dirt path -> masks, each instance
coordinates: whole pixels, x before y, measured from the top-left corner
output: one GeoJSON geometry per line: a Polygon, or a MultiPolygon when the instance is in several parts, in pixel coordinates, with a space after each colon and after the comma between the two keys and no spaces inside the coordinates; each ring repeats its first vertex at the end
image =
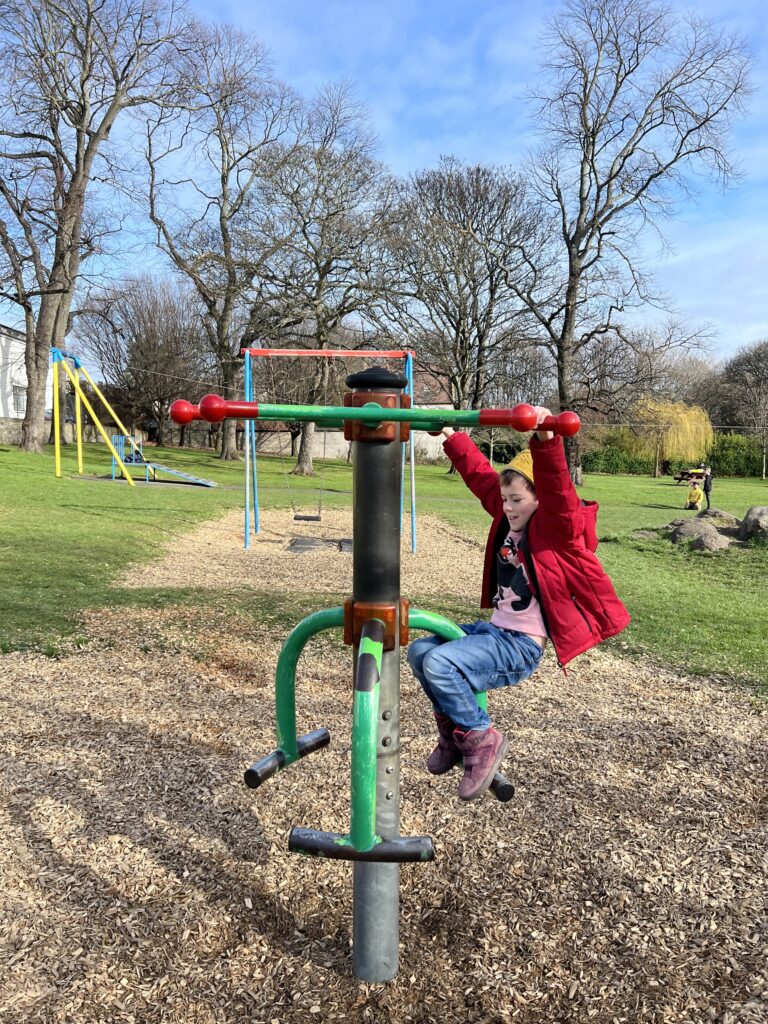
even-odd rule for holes
{"type": "MultiPolygon", "coordinates": [[[[329,727],[332,745],[277,776],[255,795],[241,784],[243,767],[273,747],[272,673],[282,637],[217,607],[89,613],[87,644],[54,660],[21,652],[3,657],[0,678],[0,1018],[5,1024],[118,1022],[122,1024],[302,1024],[314,1020],[427,1024],[433,1021],[630,1024],[756,1024],[768,1021],[768,813],[766,719],[749,696],[650,666],[639,668],[600,651],[579,658],[565,680],[550,657],[532,680],[492,701],[497,722],[513,739],[505,769],[519,787],[514,802],[461,805],[454,795],[456,777],[433,779],[423,765],[433,740],[423,698],[403,671],[402,833],[433,835],[437,861],[401,870],[401,974],[390,986],[359,986],[350,975],[351,866],[288,855],[285,836],[293,824],[347,831],[350,742],[349,653],[331,636],[318,637],[299,663],[299,728],[329,727]]],[[[202,584],[218,569],[216,584],[288,587],[309,578],[315,590],[348,590],[349,556],[328,544],[316,567],[282,548],[286,523],[242,553],[233,518],[180,539],[165,559],[131,577],[134,585],[173,586],[194,568],[202,584]]],[[[467,596],[476,583],[455,557],[455,537],[436,523],[430,553],[427,528],[411,587],[467,596]]],[[[478,546],[467,540],[467,559],[478,560],[478,546]]]]}

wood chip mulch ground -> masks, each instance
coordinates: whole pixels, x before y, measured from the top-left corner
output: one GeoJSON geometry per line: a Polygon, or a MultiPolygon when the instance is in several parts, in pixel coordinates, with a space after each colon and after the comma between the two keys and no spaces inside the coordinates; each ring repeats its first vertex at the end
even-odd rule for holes
{"type": "MultiPolygon", "coordinates": [[[[191,584],[206,589],[275,589],[281,591],[310,590],[316,593],[347,593],[351,590],[352,556],[347,544],[352,536],[352,517],[350,511],[324,510],[320,523],[294,522],[292,512],[274,511],[261,514],[259,534],[253,535],[248,551],[243,546],[243,513],[233,512],[173,541],[164,560],[128,570],[121,582],[126,587],[170,586],[185,587],[191,584]],[[294,542],[317,541],[317,547],[299,548],[294,542]]],[[[411,554],[410,516],[404,515],[400,586],[403,594],[455,594],[470,600],[480,593],[484,543],[465,537],[455,528],[429,516],[418,517],[416,552],[411,554]]]]}
{"type": "MultiPolygon", "coordinates": [[[[289,855],[285,839],[292,824],[342,831],[347,830],[350,745],[350,656],[333,635],[314,640],[299,664],[299,728],[329,727],[332,745],[282,772],[254,794],[242,784],[242,769],[273,746],[272,674],[283,636],[217,607],[91,611],[85,618],[86,643],[53,660],[30,652],[5,655],[0,680],[0,1016],[4,1024],[117,1022],[127,1024],[302,1024],[316,1020],[375,1022],[595,1022],[599,1024],[761,1024],[768,1021],[768,733],[764,705],[744,692],[595,651],[577,660],[565,679],[550,654],[532,680],[491,700],[496,722],[513,740],[504,769],[519,787],[512,803],[459,804],[455,776],[433,779],[423,766],[433,739],[424,700],[405,667],[402,688],[402,833],[433,836],[437,861],[402,868],[400,973],[390,985],[361,985],[350,975],[351,865],[289,855]]],[[[256,587],[289,588],[308,572],[306,558],[287,554],[276,529],[274,543],[255,544],[247,554],[200,531],[176,541],[167,557],[135,575],[134,585],[174,586],[177,572],[220,567],[219,585],[249,564],[256,587]]],[[[438,525],[423,553],[447,591],[465,598],[476,567],[457,573],[453,541],[438,525]]],[[[329,545],[320,555],[328,590],[348,590],[350,556],[329,545]]],[[[467,540],[468,558],[478,559],[477,544],[467,540]]]]}

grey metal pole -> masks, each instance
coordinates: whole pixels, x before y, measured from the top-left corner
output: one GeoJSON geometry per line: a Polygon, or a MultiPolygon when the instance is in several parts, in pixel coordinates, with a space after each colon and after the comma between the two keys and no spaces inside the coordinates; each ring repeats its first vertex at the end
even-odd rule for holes
{"type": "MultiPolygon", "coordinates": [[[[400,512],[402,479],[400,442],[374,441],[353,442],[354,477],[353,490],[353,597],[354,601],[395,603],[400,608],[400,512]]],[[[397,863],[356,863],[353,868],[353,972],[358,979],[373,982],[389,981],[397,975],[399,956],[399,889],[400,869],[397,863]]],[[[383,653],[380,684],[376,833],[385,838],[399,836],[400,696],[398,628],[395,629],[395,649],[383,653]]],[[[347,385],[356,390],[400,393],[406,382],[404,376],[376,367],[347,377],[347,385]]]]}

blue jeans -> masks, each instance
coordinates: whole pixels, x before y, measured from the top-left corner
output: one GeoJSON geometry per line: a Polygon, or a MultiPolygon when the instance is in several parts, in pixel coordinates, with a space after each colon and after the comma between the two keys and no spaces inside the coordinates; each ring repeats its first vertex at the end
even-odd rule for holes
{"type": "Polygon", "coordinates": [[[413,672],[436,711],[448,717],[463,730],[486,730],[491,724],[491,718],[477,704],[476,695],[489,690],[517,684],[532,674],[538,666],[542,656],[542,650],[537,643],[525,634],[504,630],[481,620],[460,627],[469,635],[450,642],[434,635],[415,640],[408,648],[407,660],[413,672]]]}

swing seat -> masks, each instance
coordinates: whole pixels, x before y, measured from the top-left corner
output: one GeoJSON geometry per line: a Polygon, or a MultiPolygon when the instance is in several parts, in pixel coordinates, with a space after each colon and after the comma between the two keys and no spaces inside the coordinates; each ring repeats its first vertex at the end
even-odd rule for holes
{"type": "Polygon", "coordinates": [[[321,515],[312,515],[294,514],[294,521],[321,522],[321,515]]]}

